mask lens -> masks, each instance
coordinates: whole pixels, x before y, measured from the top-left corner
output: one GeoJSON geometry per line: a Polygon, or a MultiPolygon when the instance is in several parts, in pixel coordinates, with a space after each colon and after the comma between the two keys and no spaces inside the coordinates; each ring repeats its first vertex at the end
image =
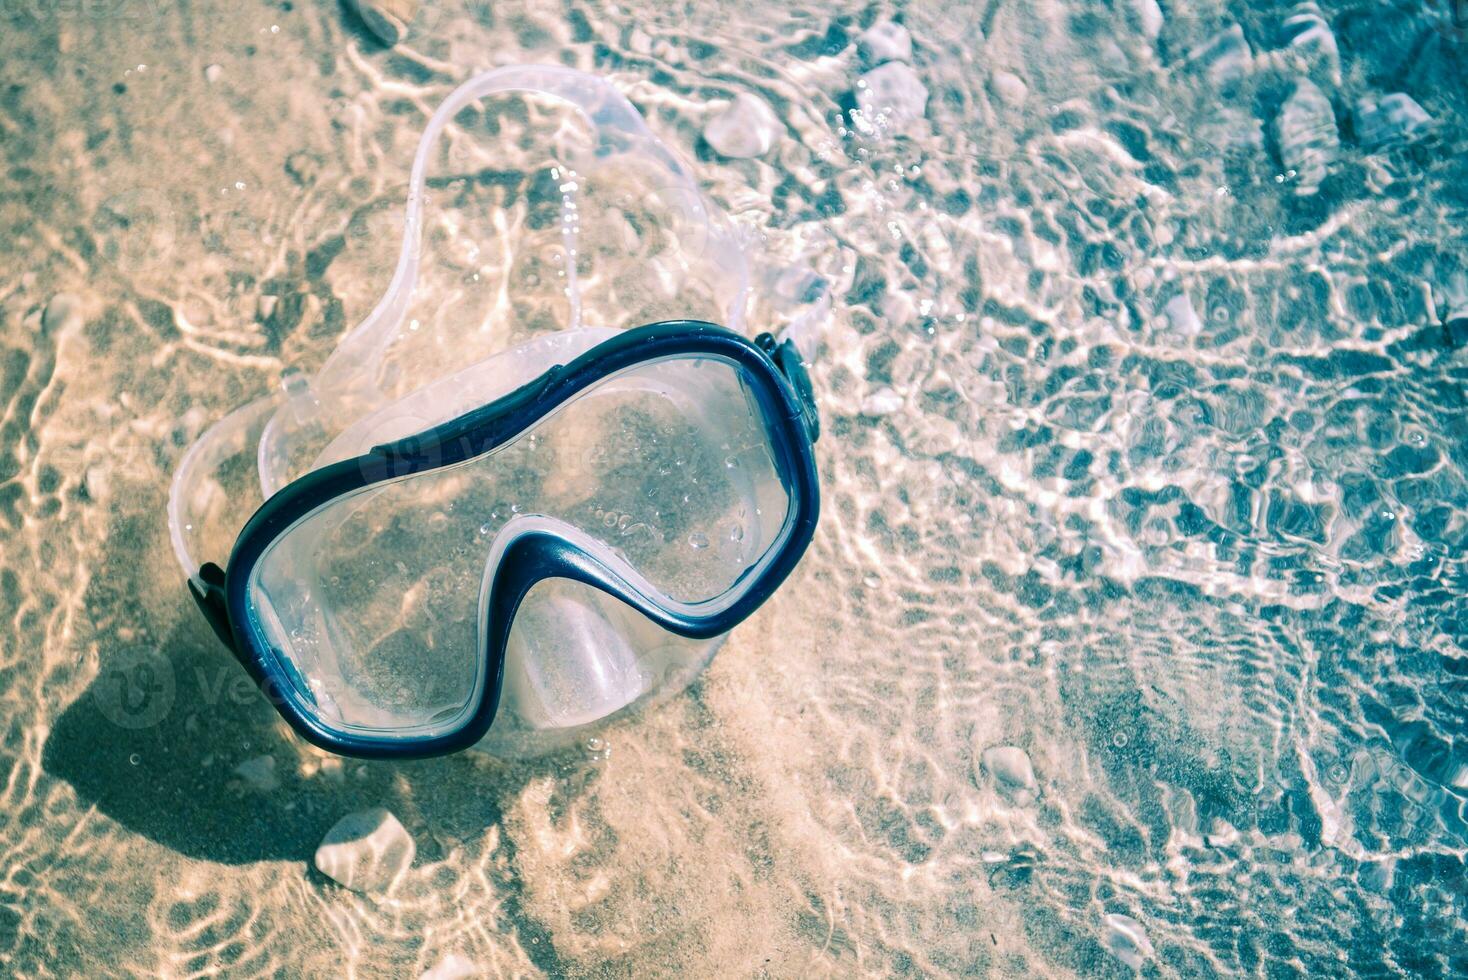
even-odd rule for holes
{"type": "Polygon", "coordinates": [[[709,615],[738,599],[786,532],[791,501],[774,458],[762,407],[741,367],[720,357],[688,356],[647,363],[602,380],[491,453],[340,497],[312,512],[270,545],[251,571],[250,592],[256,625],[307,703],[332,728],[420,736],[456,726],[486,681],[480,654],[483,592],[497,537],[518,520],[547,516],[571,525],[644,578],[658,604],[709,615]]]}

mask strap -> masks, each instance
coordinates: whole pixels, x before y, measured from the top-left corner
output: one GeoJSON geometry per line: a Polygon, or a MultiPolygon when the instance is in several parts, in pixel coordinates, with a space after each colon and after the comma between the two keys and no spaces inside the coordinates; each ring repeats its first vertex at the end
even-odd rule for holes
{"type": "MultiPolygon", "coordinates": [[[[175,558],[197,589],[206,587],[194,548],[204,533],[203,525],[210,510],[227,507],[231,513],[240,513],[241,501],[228,499],[229,493],[212,478],[229,459],[240,456],[253,457],[253,450],[262,428],[281,403],[281,394],[277,391],[237,409],[207,429],[190,447],[181,460],[171,482],[167,506],[171,543],[175,558]]],[[[243,509],[246,517],[251,509],[243,509]]]]}
{"type": "MultiPolygon", "coordinates": [[[[706,202],[687,167],[649,130],[638,111],[608,80],[564,67],[540,65],[503,67],[473,77],[451,93],[430,118],[418,146],[410,176],[403,246],[395,273],[383,297],[367,318],[344,338],[322,368],[316,390],[328,391],[337,383],[348,385],[349,379],[370,376],[393,339],[405,314],[418,276],[426,175],[433,147],[446,126],[466,106],[495,93],[512,92],[536,93],[564,101],[578,109],[595,131],[595,148],[585,166],[592,170],[599,160],[623,154],[636,155],[656,163],[665,175],[670,204],[682,211],[691,223],[708,227],[709,248],[724,253],[716,259],[739,282],[728,326],[740,330],[748,275],[740,245],[717,213],[706,202]],[[365,366],[359,350],[368,350],[365,366]]],[[[562,221],[574,326],[580,310],[574,277],[576,242],[575,221],[562,221]]],[[[576,189],[573,177],[563,192],[574,195],[576,189]]]]}

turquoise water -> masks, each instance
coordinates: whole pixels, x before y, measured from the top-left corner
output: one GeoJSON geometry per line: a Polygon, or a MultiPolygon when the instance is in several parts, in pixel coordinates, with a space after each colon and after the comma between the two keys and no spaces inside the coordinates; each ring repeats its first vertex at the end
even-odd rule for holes
{"type": "MultiPolygon", "coordinates": [[[[422,10],[392,51],[338,3],[0,2],[0,724],[0,971],[16,975],[344,975],[789,976],[1461,975],[1465,973],[1468,449],[1468,255],[1463,138],[1468,31],[1450,3],[1290,4],[733,4],[444,3],[422,10]],[[470,755],[404,765],[333,760],[295,740],[214,639],[181,588],[162,515],[170,476],[188,442],[210,421],[277,384],[286,366],[315,367],[379,295],[393,264],[410,153],[433,105],[476,69],[523,61],[565,63],[611,76],[774,262],[811,271],[834,296],[812,369],[823,414],[824,523],[791,583],[731,638],[693,689],[562,754],[512,765],[470,755]],[[417,845],[415,862],[388,896],[344,890],[312,866],[316,845],[346,812],[388,807],[417,845]],[[709,124],[738,93],[757,94],[773,113],[767,152],[735,159],[709,124]],[[864,30],[896,17],[912,37],[912,53],[861,50],[864,30]],[[883,55],[906,68],[860,82],[883,55]]],[[[520,139],[541,117],[523,105],[506,112],[486,200],[521,232],[544,174],[520,139]]],[[[553,327],[556,308],[529,297],[507,332],[553,327]]],[[[539,260],[534,248],[504,265],[522,285],[539,260]]]]}

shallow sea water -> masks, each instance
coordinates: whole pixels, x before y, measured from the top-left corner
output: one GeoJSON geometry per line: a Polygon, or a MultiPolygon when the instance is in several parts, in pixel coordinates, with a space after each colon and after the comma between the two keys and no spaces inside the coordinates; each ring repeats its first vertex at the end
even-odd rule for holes
{"type": "Polygon", "coordinates": [[[336,2],[0,1],[0,971],[13,976],[414,976],[456,954],[484,975],[792,976],[1461,975],[1468,971],[1468,649],[1468,417],[1468,299],[1451,288],[1467,265],[1464,128],[1468,34],[1449,3],[1327,3],[1341,77],[1284,51],[1289,4],[1163,3],[1156,39],[1148,6],[1127,3],[601,4],[444,3],[421,14],[404,46],[386,51],[336,2]],[[163,506],[172,469],[201,427],[277,383],[286,365],[316,366],[387,282],[410,152],[432,107],[472,70],[521,61],[560,62],[610,75],[768,255],[824,276],[835,300],[812,366],[826,430],[818,446],[826,506],[814,546],[787,586],[732,637],[694,688],[574,750],[512,765],[467,755],[411,764],[338,762],[302,745],[235,668],[186,597],[170,552],[163,506]],[[418,860],[392,898],[373,900],[335,886],[310,864],[321,835],[346,811],[389,806],[417,841],[418,860]],[[894,15],[910,29],[927,115],[901,131],[853,120],[862,29],[894,15]],[[1340,150],[1314,196],[1282,162],[1272,121],[1300,71],[1314,73],[1340,121],[1340,150]],[[710,103],[741,91],[762,95],[784,126],[774,149],[757,160],[723,160],[699,138],[710,103]],[[1389,151],[1363,147],[1351,106],[1399,90],[1437,120],[1432,138],[1389,151]],[[1194,51],[1236,23],[1254,52],[1248,66],[1194,51]],[[1026,753],[1035,786],[1004,783],[999,766],[1005,745],[1026,753]]]}

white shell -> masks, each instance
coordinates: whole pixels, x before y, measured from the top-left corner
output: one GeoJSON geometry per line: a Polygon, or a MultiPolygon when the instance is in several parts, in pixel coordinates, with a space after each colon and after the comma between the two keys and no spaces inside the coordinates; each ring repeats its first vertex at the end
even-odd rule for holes
{"type": "Polygon", "coordinates": [[[1282,106],[1276,119],[1275,133],[1281,161],[1298,197],[1314,195],[1328,175],[1339,149],[1339,137],[1331,103],[1317,85],[1302,77],[1296,81],[1295,89],[1282,106]]]}

